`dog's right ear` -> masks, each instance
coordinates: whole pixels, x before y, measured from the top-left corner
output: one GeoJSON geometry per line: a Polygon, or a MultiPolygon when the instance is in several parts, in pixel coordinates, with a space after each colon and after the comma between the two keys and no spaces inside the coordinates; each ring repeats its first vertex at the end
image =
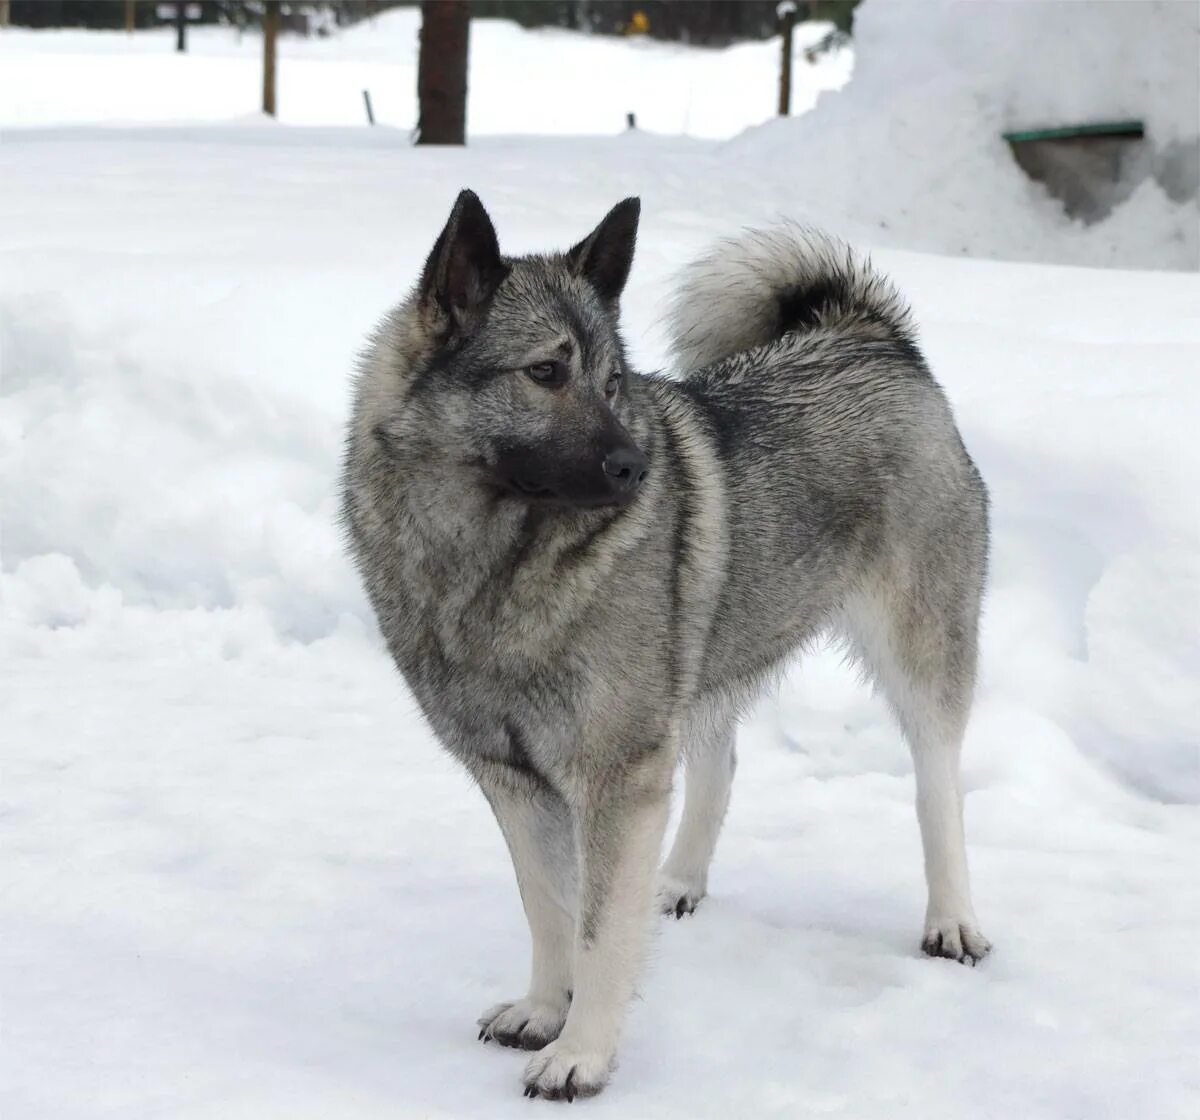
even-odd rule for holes
{"type": "Polygon", "coordinates": [[[481,313],[509,270],[500,256],[497,237],[491,220],[476,194],[468,189],[460,192],[447,223],[437,240],[426,262],[419,285],[419,302],[438,318],[445,317],[447,331],[466,332],[477,323],[481,313]]]}

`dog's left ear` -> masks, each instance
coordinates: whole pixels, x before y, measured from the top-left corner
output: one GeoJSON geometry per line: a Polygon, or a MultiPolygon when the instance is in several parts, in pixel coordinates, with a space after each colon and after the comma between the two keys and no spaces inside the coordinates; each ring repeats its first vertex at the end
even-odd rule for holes
{"type": "Polygon", "coordinates": [[[618,301],[627,281],[633,260],[640,209],[640,198],[632,197],[620,202],[610,211],[589,236],[568,251],[567,260],[572,270],[590,283],[603,300],[611,304],[618,301]]]}

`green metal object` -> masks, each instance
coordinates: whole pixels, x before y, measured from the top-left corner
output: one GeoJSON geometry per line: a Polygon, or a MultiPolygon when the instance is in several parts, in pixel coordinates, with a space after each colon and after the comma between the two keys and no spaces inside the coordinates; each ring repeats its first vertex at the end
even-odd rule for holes
{"type": "Polygon", "coordinates": [[[1002,138],[1010,143],[1045,140],[1072,139],[1090,137],[1123,138],[1142,138],[1144,134],[1144,123],[1138,119],[1112,122],[1102,122],[1069,126],[1016,131],[1004,133],[1002,138]]]}

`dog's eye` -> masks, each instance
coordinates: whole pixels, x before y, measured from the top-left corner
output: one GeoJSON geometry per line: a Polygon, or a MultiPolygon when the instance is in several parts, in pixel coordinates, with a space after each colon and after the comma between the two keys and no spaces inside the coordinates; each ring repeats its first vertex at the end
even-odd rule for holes
{"type": "Polygon", "coordinates": [[[560,386],[565,383],[567,372],[565,365],[557,361],[548,361],[527,367],[524,371],[530,379],[543,386],[552,387],[560,386]]]}
{"type": "Polygon", "coordinates": [[[609,377],[605,385],[605,393],[606,397],[610,398],[614,397],[622,381],[622,374],[618,371],[614,371],[609,377]]]}

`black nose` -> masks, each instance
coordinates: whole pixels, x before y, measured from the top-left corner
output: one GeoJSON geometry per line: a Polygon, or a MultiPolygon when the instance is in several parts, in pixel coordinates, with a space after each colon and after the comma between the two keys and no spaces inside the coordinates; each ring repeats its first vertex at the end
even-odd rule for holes
{"type": "Polygon", "coordinates": [[[607,454],[603,462],[603,469],[611,488],[615,493],[623,495],[632,495],[644,481],[648,473],[648,463],[643,453],[635,448],[629,447],[621,447],[607,454]]]}

